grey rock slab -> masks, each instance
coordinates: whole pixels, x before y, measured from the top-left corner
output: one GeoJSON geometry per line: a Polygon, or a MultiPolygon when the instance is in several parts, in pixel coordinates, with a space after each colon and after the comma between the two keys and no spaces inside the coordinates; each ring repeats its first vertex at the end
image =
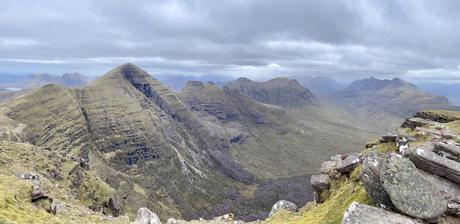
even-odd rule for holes
{"type": "Polygon", "coordinates": [[[345,212],[343,217],[342,224],[422,224],[416,220],[406,216],[400,214],[387,211],[383,209],[367,205],[356,203],[358,202],[353,202],[345,212]]]}
{"type": "Polygon", "coordinates": [[[414,150],[410,150],[407,154],[412,162],[419,168],[424,170],[430,173],[438,176],[443,177],[454,182],[458,184],[460,183],[460,163],[453,160],[448,159],[437,154],[425,148],[421,147],[418,147],[414,150]]]}
{"type": "Polygon", "coordinates": [[[348,173],[352,171],[358,165],[360,161],[359,154],[357,153],[352,153],[343,160],[338,163],[337,166],[336,170],[342,173],[348,173]]]}

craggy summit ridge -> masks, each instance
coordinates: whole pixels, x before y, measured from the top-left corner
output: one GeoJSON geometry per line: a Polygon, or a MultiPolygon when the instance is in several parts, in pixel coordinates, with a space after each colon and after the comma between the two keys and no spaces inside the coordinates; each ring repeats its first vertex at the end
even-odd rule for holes
{"type": "Polygon", "coordinates": [[[309,106],[317,106],[317,100],[310,91],[301,85],[295,80],[287,78],[275,78],[265,82],[257,82],[244,78],[240,78],[225,85],[229,88],[238,90],[246,94],[252,98],[260,102],[286,107],[293,107],[295,108],[309,106]]]}

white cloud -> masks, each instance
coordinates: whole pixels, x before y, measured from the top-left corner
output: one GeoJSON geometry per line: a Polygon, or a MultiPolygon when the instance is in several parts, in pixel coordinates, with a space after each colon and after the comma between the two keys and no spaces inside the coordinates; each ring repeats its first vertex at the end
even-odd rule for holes
{"type": "Polygon", "coordinates": [[[27,47],[40,45],[44,44],[39,41],[33,39],[23,38],[14,38],[0,37],[0,48],[12,48],[27,47]]]}

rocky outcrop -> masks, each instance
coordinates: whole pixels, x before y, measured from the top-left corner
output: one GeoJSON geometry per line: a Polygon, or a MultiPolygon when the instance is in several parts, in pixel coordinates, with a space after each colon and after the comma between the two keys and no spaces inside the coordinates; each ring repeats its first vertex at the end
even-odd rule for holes
{"type": "Polygon", "coordinates": [[[369,223],[376,224],[420,224],[422,223],[415,220],[415,219],[382,209],[371,206],[360,204],[354,201],[350,206],[345,212],[342,222],[342,224],[371,224],[369,223]]]}
{"type": "MultiPolygon", "coordinates": [[[[313,175],[311,179],[311,184],[315,190],[316,202],[327,204],[341,202],[329,202],[335,197],[334,193],[337,189],[330,189],[329,180],[334,181],[332,186],[346,183],[359,173],[359,180],[376,207],[354,203],[347,209],[341,223],[457,223],[460,215],[460,161],[460,139],[458,135],[459,125],[457,120],[442,124],[438,122],[445,121],[445,116],[441,119],[426,120],[430,117],[425,116],[424,118],[408,119],[402,128],[383,136],[377,141],[367,145],[366,150],[359,154],[353,154],[342,156],[333,156],[330,161],[324,162],[320,170],[321,174],[313,175]]],[[[453,113],[460,115],[460,113],[448,112],[451,118],[453,113]]]]}
{"type": "Polygon", "coordinates": [[[139,208],[134,224],[161,224],[161,222],[158,216],[147,208],[139,208]]]}
{"type": "Polygon", "coordinates": [[[406,120],[402,125],[401,127],[406,128],[415,129],[416,127],[420,127],[429,125],[434,123],[435,122],[418,117],[413,117],[406,119],[406,120]]]}
{"type": "Polygon", "coordinates": [[[382,167],[382,173],[380,179],[381,179],[383,188],[389,196],[393,205],[400,211],[412,217],[428,220],[434,220],[441,216],[447,209],[447,202],[433,184],[421,175],[417,170],[414,164],[408,159],[396,154],[390,154],[386,157],[382,167]]]}
{"type": "Polygon", "coordinates": [[[296,212],[298,208],[297,205],[289,201],[285,200],[281,200],[277,202],[276,202],[273,206],[270,212],[269,217],[271,216],[280,210],[285,210],[293,212],[296,212]]]}

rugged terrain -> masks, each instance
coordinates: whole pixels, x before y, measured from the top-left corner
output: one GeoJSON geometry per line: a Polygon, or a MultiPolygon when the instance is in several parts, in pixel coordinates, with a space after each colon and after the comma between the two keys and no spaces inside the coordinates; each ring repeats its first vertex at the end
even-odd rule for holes
{"type": "MultiPolygon", "coordinates": [[[[7,145],[24,144],[34,153],[52,154],[39,161],[44,165],[1,171],[5,178],[15,178],[25,173],[35,173],[42,180],[51,182],[53,186],[62,186],[62,196],[53,193],[57,187],[42,186],[49,199],[85,206],[89,211],[101,211],[106,215],[118,216],[124,213],[133,219],[139,207],[146,207],[154,211],[163,219],[171,217],[187,219],[202,217],[209,218],[232,211],[237,219],[252,220],[266,217],[272,205],[283,197],[301,205],[312,199],[312,190],[308,184],[309,175],[319,166],[321,159],[327,158],[334,153],[349,151],[353,148],[354,140],[338,148],[338,143],[350,139],[349,135],[332,135],[326,130],[299,122],[279,106],[260,103],[237,90],[193,81],[177,96],[162,84],[134,65],[127,64],[114,69],[104,76],[81,88],[72,89],[56,85],[46,85],[30,94],[14,98],[1,107],[1,138],[7,145]],[[77,200],[69,202],[62,199],[67,197],[77,200]],[[338,141],[325,141],[332,137],[338,141]]],[[[11,160],[20,155],[12,154],[11,160]]]]}
{"type": "Polygon", "coordinates": [[[330,161],[323,163],[319,174],[313,176],[311,182],[316,192],[316,204],[309,204],[295,213],[285,211],[277,213],[265,222],[270,223],[419,223],[458,223],[458,195],[459,189],[456,169],[459,165],[457,156],[460,149],[460,112],[446,111],[425,111],[417,113],[415,117],[407,119],[400,128],[389,134],[383,136],[377,141],[368,143],[365,150],[359,153],[331,157],[330,161]]]}

